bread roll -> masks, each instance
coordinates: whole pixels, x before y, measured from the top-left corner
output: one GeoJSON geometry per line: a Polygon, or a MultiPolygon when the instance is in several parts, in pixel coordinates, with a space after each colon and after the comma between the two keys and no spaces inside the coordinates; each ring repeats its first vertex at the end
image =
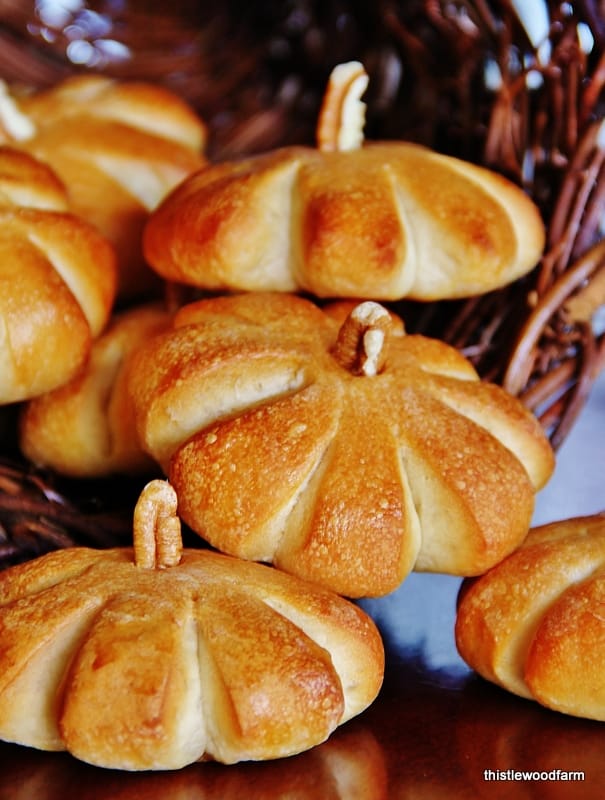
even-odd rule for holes
{"type": "Polygon", "coordinates": [[[19,439],[21,449],[29,461],[39,466],[48,467],[61,474],[76,477],[97,477],[120,473],[149,472],[155,468],[153,460],[142,451],[137,438],[131,399],[127,387],[129,367],[134,350],[159,332],[168,328],[171,315],[159,305],[144,305],[115,314],[109,326],[93,344],[90,356],[86,364],[71,381],[53,391],[28,401],[21,413],[19,439]]]}
{"type": "Polygon", "coordinates": [[[249,559],[273,562],[278,567],[349,596],[380,595],[394,590],[412,568],[463,575],[480,574],[517,546],[529,529],[535,494],[553,472],[553,453],[541,427],[521,403],[498,387],[480,381],[471,364],[454,349],[438,341],[405,334],[401,320],[375,303],[340,303],[323,310],[305,299],[287,294],[255,293],[203,300],[180,309],[175,318],[175,328],[135,353],[130,382],[141,445],[162,465],[178,493],[180,514],[189,526],[221,551],[249,559]]]}
{"type": "Polygon", "coordinates": [[[206,127],[190,107],[166,89],[141,82],[119,82],[100,76],[87,75],[70,78],[50,89],[16,99],[18,110],[33,126],[32,133],[14,143],[52,166],[68,188],[70,208],[77,214],[97,226],[116,248],[119,266],[119,295],[130,297],[148,291],[153,283],[152,274],[144,263],[141,250],[142,229],[149,213],[182,180],[204,164],[203,150],[206,140],[206,127]]]}
{"type": "Polygon", "coordinates": [[[263,565],[252,564],[205,550],[181,549],[175,496],[168,485],[158,480],[145,487],[134,513],[134,548],[99,550],[70,547],[0,573],[0,735],[3,739],[46,750],[67,750],[78,758],[94,765],[127,770],[176,769],[204,757],[228,763],[276,758],[303,751],[327,739],[336,727],[366,708],[377,695],[383,678],[384,654],[381,639],[373,622],[361,609],[334,594],[263,565]]]}
{"type": "Polygon", "coordinates": [[[116,258],[111,244],[89,223],[69,212],[66,192],[61,182],[51,169],[27,154],[7,147],[0,147],[0,403],[6,404],[27,399],[51,390],[70,380],[86,361],[93,340],[103,329],[111,312],[116,290],[116,258]]]}
{"type": "Polygon", "coordinates": [[[605,621],[602,610],[605,599],[605,512],[598,515],[569,519],[534,528],[517,551],[482,576],[462,586],[456,624],[456,641],[461,655],[468,664],[485,678],[520,696],[533,699],[548,707],[567,714],[605,721],[605,677],[603,673],[605,654],[605,621]]]}
{"type": "Polygon", "coordinates": [[[539,260],[544,243],[544,227],[537,209],[523,191],[496,173],[410,143],[371,143],[358,150],[326,152],[303,147],[286,148],[246,159],[208,166],[184,181],[151,216],[144,233],[144,252],[153,269],[166,279],[215,290],[306,291],[320,297],[345,297],[390,300],[407,297],[423,300],[462,297],[487,292],[512,281],[532,269],[539,260]]]}

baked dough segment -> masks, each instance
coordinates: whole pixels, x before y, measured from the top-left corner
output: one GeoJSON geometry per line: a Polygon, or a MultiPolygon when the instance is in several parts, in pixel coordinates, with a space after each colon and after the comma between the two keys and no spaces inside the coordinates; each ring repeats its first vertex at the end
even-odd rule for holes
{"type": "Polygon", "coordinates": [[[399,415],[401,426],[402,458],[422,531],[421,544],[415,567],[419,571],[443,572],[456,575],[477,575],[499,561],[523,540],[529,527],[534,505],[534,490],[524,465],[496,437],[455,410],[414,388],[411,380],[410,385],[402,393],[399,415]]]}
{"type": "Polygon", "coordinates": [[[185,522],[214,542],[216,529],[221,531],[221,549],[253,560],[270,561],[280,545],[288,516],[300,498],[311,476],[318,467],[338,425],[339,397],[336,388],[311,385],[283,398],[274,398],[204,430],[176,451],[170,463],[171,482],[179,497],[179,512],[185,522]]]}
{"type": "Polygon", "coordinates": [[[418,299],[434,300],[442,298],[446,286],[447,297],[455,298],[484,293],[489,283],[495,288],[511,282],[526,271],[528,263],[538,261],[543,243],[539,214],[529,199],[514,186],[497,174],[486,169],[411,143],[395,143],[383,145],[371,144],[367,149],[377,158],[379,154],[392,166],[401,206],[401,215],[409,235],[416,244],[413,252],[401,268],[415,271],[409,295],[418,299]]]}
{"type": "Polygon", "coordinates": [[[182,182],[154,212],[161,221],[159,225],[146,225],[143,235],[143,248],[148,262],[163,277],[187,284],[203,286],[210,289],[221,289],[227,286],[246,291],[293,291],[297,285],[292,272],[297,272],[298,256],[296,242],[290,239],[296,226],[291,224],[290,215],[297,217],[299,212],[294,193],[296,177],[299,166],[298,150],[294,149],[288,158],[273,154],[257,159],[240,159],[235,165],[219,164],[199,170],[188,179],[182,182]]]}
{"type": "Polygon", "coordinates": [[[534,697],[541,703],[562,712],[578,716],[586,716],[586,709],[592,709],[599,719],[605,706],[605,686],[602,680],[602,655],[605,649],[605,573],[601,568],[596,574],[587,578],[578,586],[570,586],[562,597],[551,608],[537,631],[528,654],[525,670],[525,679],[534,697]],[[581,680],[570,680],[570,674],[581,676],[581,680]]]}
{"type": "Polygon", "coordinates": [[[85,362],[93,339],[98,336],[109,318],[115,295],[116,283],[116,259],[112,246],[94,227],[68,211],[65,189],[51,169],[29,156],[3,146],[0,151],[0,342],[2,371],[0,375],[0,403],[18,402],[49,391],[70,379],[85,362]]]}
{"type": "Polygon", "coordinates": [[[405,471],[401,462],[399,444],[388,415],[383,418],[377,414],[374,402],[357,382],[351,381],[345,389],[338,425],[306,490],[298,499],[286,524],[285,534],[271,559],[277,567],[325,585],[346,596],[363,596],[376,593],[376,586],[396,588],[415,565],[420,547],[421,534],[405,471]]]}
{"type": "Polygon", "coordinates": [[[554,459],[548,452],[541,437],[536,435],[536,419],[526,413],[525,409],[514,396],[501,392],[497,385],[484,382],[456,380],[454,376],[441,373],[422,383],[422,390],[485,430],[499,441],[523,463],[533,487],[542,487],[547,483],[552,473],[554,459]]]}
{"type": "Polygon", "coordinates": [[[213,602],[203,597],[197,604],[197,618],[208,659],[212,661],[220,687],[208,694],[207,703],[212,704],[213,712],[207,715],[215,729],[212,738],[222,762],[232,763],[243,759],[276,758],[291,754],[291,742],[296,739],[298,748],[304,750],[326,739],[342,718],[344,711],[343,690],[328,651],[315,642],[285,617],[260,600],[234,587],[216,587],[213,602]]]}
{"type": "Polygon", "coordinates": [[[63,692],[59,723],[61,739],[66,749],[79,759],[102,766],[133,770],[158,763],[169,769],[176,769],[199,759],[206,749],[206,733],[201,704],[201,679],[198,660],[196,627],[192,617],[191,600],[176,582],[169,594],[161,595],[151,581],[142,581],[136,591],[129,591],[125,581],[119,592],[107,599],[94,619],[65,676],[66,687],[63,692]]]}
{"type": "Polygon", "coordinates": [[[250,335],[247,327],[232,330],[226,337],[208,330],[208,337],[201,338],[197,329],[193,326],[176,330],[173,336],[169,334],[159,336],[153,348],[143,348],[134,355],[130,381],[130,392],[134,402],[136,422],[143,447],[167,470],[172,455],[178,446],[219,418],[226,420],[268,400],[287,396],[307,385],[307,357],[303,351],[286,352],[272,341],[263,346],[262,336],[250,335]],[[208,368],[202,372],[199,367],[201,351],[208,368]],[[246,365],[253,365],[253,372],[247,373],[246,365]]]}
{"type": "MultiPolygon", "coordinates": [[[[43,252],[25,236],[16,238],[11,229],[16,217],[13,213],[0,210],[0,311],[3,332],[0,338],[4,367],[0,380],[0,402],[7,403],[18,401],[40,394],[68,380],[84,362],[92,344],[92,334],[83,310],[67,286],[43,252]],[[65,337],[69,329],[69,340],[65,337]]],[[[30,218],[31,223],[36,225],[36,217],[30,218]]],[[[23,221],[17,226],[23,228],[23,221]]]]}
{"type": "Polygon", "coordinates": [[[0,595],[0,734],[3,739],[43,749],[64,750],[58,722],[61,711],[61,692],[57,690],[62,682],[74,649],[78,648],[104,599],[96,589],[94,566],[98,559],[94,551],[74,550],[73,559],[68,551],[57,551],[57,558],[32,560],[33,569],[22,568],[8,569],[2,576],[0,595]]]}
{"type": "Polygon", "coordinates": [[[401,190],[388,157],[372,158],[371,150],[357,152],[356,162],[352,163],[350,154],[336,152],[307,158],[301,162],[296,181],[296,191],[300,208],[299,234],[300,238],[300,264],[297,275],[298,286],[320,297],[369,297],[382,299],[406,296],[414,284],[416,276],[416,233],[411,215],[406,217],[401,196],[401,190]]]}

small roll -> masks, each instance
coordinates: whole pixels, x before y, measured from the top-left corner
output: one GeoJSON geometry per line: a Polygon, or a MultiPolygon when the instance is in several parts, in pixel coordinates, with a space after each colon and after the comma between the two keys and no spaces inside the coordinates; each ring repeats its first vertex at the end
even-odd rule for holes
{"type": "Polygon", "coordinates": [[[319,297],[434,300],[482,294],[509,283],[531,270],[540,259],[545,239],[544,226],[536,206],[519,187],[494,172],[408,142],[371,143],[353,151],[320,151],[309,148],[284,148],[251,158],[206,167],[184,181],[151,216],[144,232],[144,251],[151,266],[164,278],[214,290],[278,291],[305,291],[319,297]]]}
{"type": "Polygon", "coordinates": [[[456,641],[461,655],[470,666],[485,678],[520,696],[535,700],[544,706],[571,715],[605,721],[605,614],[605,512],[596,515],[559,521],[532,529],[518,550],[481,577],[462,585],[456,623],[456,641]]]}
{"type": "Polygon", "coordinates": [[[52,469],[61,474],[76,477],[98,477],[121,473],[137,474],[153,470],[154,462],[140,447],[137,435],[131,398],[127,389],[129,371],[134,351],[169,326],[171,315],[159,305],[146,305],[116,314],[103,334],[94,342],[90,356],[84,368],[68,383],[27,403],[23,408],[20,419],[20,445],[23,452],[32,463],[52,469]]]}
{"type": "Polygon", "coordinates": [[[118,295],[130,298],[147,293],[159,283],[145,263],[141,248],[142,231],[149,214],[179,182],[205,164],[204,150],[207,134],[206,125],[185,102],[164,88],[142,82],[121,82],[97,74],[71,77],[49,89],[15,99],[19,111],[32,126],[31,134],[13,144],[25,150],[51,166],[68,188],[70,210],[95,225],[111,242],[117,254],[119,272],[118,295]]]}
{"type": "Polygon", "coordinates": [[[67,750],[78,759],[102,767],[127,770],[175,770],[204,758],[229,763],[287,757],[324,742],[338,726],[362,712],[376,699],[384,674],[384,648],[375,624],[359,607],[334,594],[273,569],[202,549],[183,549],[178,565],[138,566],[129,547],[104,550],[67,548],[5,571],[0,577],[0,738],[44,750],[67,750]]]}

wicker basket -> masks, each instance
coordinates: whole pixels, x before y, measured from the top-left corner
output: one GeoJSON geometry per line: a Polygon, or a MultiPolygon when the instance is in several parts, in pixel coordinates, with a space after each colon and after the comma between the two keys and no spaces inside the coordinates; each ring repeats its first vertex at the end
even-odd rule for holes
{"type": "MultiPolygon", "coordinates": [[[[497,382],[516,395],[539,417],[556,450],[567,436],[605,362],[605,164],[605,7],[603,2],[534,2],[421,0],[370,2],[347,0],[295,0],[258,3],[224,2],[220,11],[203,12],[194,0],[152,3],[130,0],[116,9],[110,2],[90,2],[62,17],[41,12],[54,4],[0,0],[0,78],[29,87],[49,86],[74,71],[99,71],[122,78],[159,81],[191,102],[210,126],[209,157],[217,160],[294,143],[312,144],[319,105],[328,75],[336,63],[354,58],[363,61],[369,75],[366,139],[409,139],[498,170],[524,187],[540,208],[547,227],[547,247],[541,262],[530,275],[504,289],[464,301],[397,304],[409,330],[441,338],[463,351],[484,378],[497,382]]],[[[13,409],[2,409],[0,480],[0,567],[50,549],[75,543],[110,544],[129,538],[131,499],[139,487],[115,481],[68,483],[53,475],[41,475],[22,461],[10,434],[13,409]]]]}

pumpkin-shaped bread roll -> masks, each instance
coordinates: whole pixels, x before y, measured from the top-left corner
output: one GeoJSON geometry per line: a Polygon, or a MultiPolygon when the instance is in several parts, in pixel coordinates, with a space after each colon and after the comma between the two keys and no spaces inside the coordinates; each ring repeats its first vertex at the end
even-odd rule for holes
{"type": "Polygon", "coordinates": [[[377,695],[383,678],[384,650],[375,624],[360,608],[334,594],[268,567],[200,549],[182,549],[174,490],[162,480],[146,485],[134,511],[134,547],[103,550],[74,548],[58,551],[0,573],[0,738],[41,749],[67,750],[79,759],[100,766],[130,770],[175,769],[205,757],[228,763],[276,758],[303,751],[327,739],[337,726],[365,709],[377,695]]]}
{"type": "Polygon", "coordinates": [[[139,473],[149,471],[155,466],[139,445],[134,420],[131,398],[127,388],[129,367],[133,353],[141,344],[169,326],[171,316],[161,305],[143,305],[116,313],[103,333],[93,344],[90,356],[86,364],[70,382],[25,404],[20,417],[19,438],[21,450],[32,463],[53,469],[56,473],[76,477],[97,477],[120,473],[139,473]]]}
{"type": "Polygon", "coordinates": [[[464,583],[461,589],[456,624],[456,641],[461,656],[480,675],[514,693],[566,714],[605,721],[605,677],[603,670],[605,655],[605,618],[602,611],[605,601],[605,513],[555,522],[532,529],[520,547],[506,559],[482,576],[464,583]]]}
{"type": "Polygon", "coordinates": [[[75,213],[96,225],[114,245],[118,256],[120,296],[131,296],[150,288],[152,275],[144,263],[141,250],[142,229],[150,211],[185,177],[201,167],[205,160],[202,153],[206,139],[206,127],[189,106],[165,88],[141,82],[119,82],[100,76],[85,75],[70,78],[50,89],[15,99],[16,111],[23,116],[25,130],[14,143],[50,165],[68,187],[70,207],[75,213]]]}
{"type": "Polygon", "coordinates": [[[130,383],[141,444],[163,467],[179,495],[179,510],[185,522],[219,550],[244,558],[268,562],[349,596],[380,595],[395,589],[412,568],[463,575],[482,573],[518,545],[529,529],[535,491],[545,483],[554,467],[552,450],[536,419],[517,400],[496,386],[481,382],[470,363],[455,350],[439,341],[405,333],[401,320],[374,302],[340,302],[323,310],[306,299],[287,294],[253,293],[201,300],[178,310],[173,331],[161,335],[134,355],[130,383]]]}
{"type": "Polygon", "coordinates": [[[374,142],[360,146],[357,138],[324,135],[335,126],[334,117],[343,116],[345,133],[351,102],[344,89],[357,87],[364,75],[360,65],[345,65],[343,78],[337,77],[327,93],[318,131],[319,148],[287,147],[248,158],[208,166],[184,181],[153,213],[144,231],[144,250],[149,263],[165,279],[215,290],[305,291],[320,297],[347,297],[386,300],[407,297],[424,300],[461,297],[483,293],[513,281],[537,265],[544,243],[544,226],[537,208],[521,189],[494,172],[407,142],[374,142]]]}
{"type": "Polygon", "coordinates": [[[112,246],[92,225],[69,212],[64,187],[51,169],[27,154],[7,147],[0,147],[0,403],[5,404],[31,398],[67,382],[85,362],[93,339],[100,334],[110,314],[115,295],[116,277],[115,255],[112,246]]]}

